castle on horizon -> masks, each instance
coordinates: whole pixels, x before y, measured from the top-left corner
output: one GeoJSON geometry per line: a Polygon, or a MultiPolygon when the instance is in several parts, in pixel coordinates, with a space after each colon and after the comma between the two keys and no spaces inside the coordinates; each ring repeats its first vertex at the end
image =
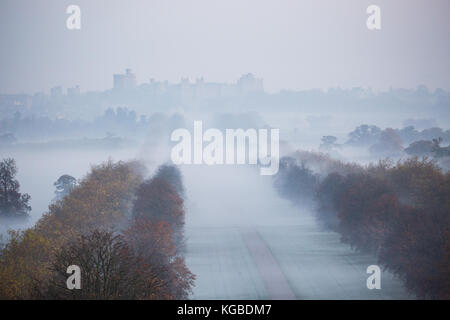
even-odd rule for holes
{"type": "Polygon", "coordinates": [[[235,83],[205,82],[203,78],[198,78],[195,82],[191,82],[188,78],[182,78],[180,82],[175,84],[171,84],[167,81],[156,81],[152,78],[149,82],[138,85],[136,81],[136,76],[131,69],[126,69],[124,74],[113,74],[113,91],[118,92],[124,92],[131,91],[138,88],[149,91],[155,94],[173,93],[179,95],[183,98],[210,98],[232,96],[236,96],[244,94],[259,93],[264,92],[263,79],[259,79],[250,73],[244,75],[235,83]]]}

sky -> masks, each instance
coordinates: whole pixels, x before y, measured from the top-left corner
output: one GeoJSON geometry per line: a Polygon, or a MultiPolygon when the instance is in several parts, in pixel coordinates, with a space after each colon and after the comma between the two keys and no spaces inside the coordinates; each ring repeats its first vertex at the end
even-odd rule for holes
{"type": "Polygon", "coordinates": [[[298,90],[337,87],[369,87],[375,90],[383,90],[392,87],[414,88],[423,83],[431,89],[439,88],[450,89],[450,1],[442,0],[244,0],[0,0],[0,93],[33,93],[39,91],[47,92],[52,86],[61,85],[65,88],[80,85],[82,91],[110,89],[112,85],[112,75],[130,67],[135,72],[139,83],[148,82],[150,78],[178,83],[183,76],[193,81],[200,77],[213,82],[234,82],[243,74],[250,72],[263,79],[266,91],[275,92],[285,89],[298,90]],[[66,26],[66,8],[73,3],[81,8],[81,30],[69,30],[66,26]],[[381,30],[370,31],[366,26],[367,7],[373,4],[381,7],[381,30]]]}

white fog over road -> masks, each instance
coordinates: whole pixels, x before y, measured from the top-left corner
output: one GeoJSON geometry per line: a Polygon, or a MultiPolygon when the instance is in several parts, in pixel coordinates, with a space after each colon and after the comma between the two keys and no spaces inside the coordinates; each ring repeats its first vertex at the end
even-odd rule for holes
{"type": "Polygon", "coordinates": [[[258,176],[259,170],[246,167],[193,167],[182,167],[187,193],[187,221],[186,225],[187,247],[187,263],[192,272],[197,275],[196,284],[192,298],[197,299],[411,299],[400,281],[387,271],[381,272],[381,290],[368,290],[365,282],[369,276],[366,272],[367,266],[377,264],[376,257],[354,251],[346,244],[340,243],[340,237],[337,233],[321,230],[311,213],[311,209],[294,207],[290,202],[281,198],[271,184],[271,177],[258,176]]]}

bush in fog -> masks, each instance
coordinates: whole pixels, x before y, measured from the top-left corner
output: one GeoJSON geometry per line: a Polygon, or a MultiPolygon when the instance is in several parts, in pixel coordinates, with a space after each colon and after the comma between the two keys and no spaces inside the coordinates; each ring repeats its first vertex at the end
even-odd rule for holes
{"type": "Polygon", "coordinates": [[[17,168],[15,160],[11,158],[1,160],[0,165],[0,217],[22,218],[26,218],[31,210],[31,208],[28,203],[31,197],[27,194],[20,193],[20,184],[15,178],[17,172],[17,168]]]}
{"type": "Polygon", "coordinates": [[[310,169],[317,174],[322,178],[331,173],[336,172],[342,174],[347,174],[351,173],[362,172],[363,168],[359,165],[355,163],[348,163],[338,160],[332,158],[327,154],[319,152],[304,151],[300,150],[295,152],[292,156],[297,163],[300,163],[310,169]]]}
{"type": "Polygon", "coordinates": [[[285,197],[292,199],[294,199],[299,202],[309,201],[313,196],[318,183],[318,176],[311,170],[306,167],[304,163],[297,165],[295,159],[287,157],[280,159],[279,171],[274,178],[274,184],[280,194],[285,197]]]}
{"type": "Polygon", "coordinates": [[[167,222],[163,221],[154,221],[147,219],[136,219],[128,229],[124,232],[127,242],[135,255],[141,257],[142,261],[148,263],[153,276],[161,283],[158,285],[159,293],[156,299],[187,299],[194,284],[195,277],[186,266],[184,258],[180,253],[180,251],[173,239],[172,230],[167,222]]]}
{"type": "Polygon", "coordinates": [[[402,141],[400,137],[394,129],[388,128],[381,132],[378,141],[369,148],[369,150],[372,154],[379,155],[392,156],[401,155],[403,152],[402,141]]]}
{"type": "MultiPolygon", "coordinates": [[[[175,253],[171,227],[167,222],[153,222],[149,225],[137,222],[130,214],[137,191],[142,182],[142,166],[135,162],[127,163],[110,161],[99,166],[93,167],[90,173],[67,195],[61,200],[49,206],[49,212],[42,217],[33,228],[10,233],[11,240],[5,247],[0,257],[0,299],[53,299],[58,298],[129,299],[171,299],[187,297],[194,278],[185,265],[184,260],[175,253]],[[72,293],[64,287],[68,276],[65,272],[68,266],[77,263],[82,269],[82,289],[72,293]],[[114,267],[107,273],[97,271],[106,265],[114,267]],[[146,247],[160,255],[149,255],[140,248],[146,247]],[[136,241],[130,234],[137,235],[142,242],[136,241]],[[115,233],[103,230],[119,230],[115,233]]],[[[162,179],[162,188],[154,187],[162,192],[170,190],[171,194],[176,194],[173,188],[162,179]]]]}
{"type": "Polygon", "coordinates": [[[104,300],[119,299],[186,299],[193,281],[191,274],[178,258],[173,259],[173,251],[170,236],[170,230],[167,226],[143,224],[139,223],[126,231],[124,236],[111,231],[95,230],[87,236],[82,236],[57,254],[54,262],[51,267],[53,272],[47,290],[41,295],[45,298],[58,299],[100,299],[104,300]],[[66,267],[73,264],[81,268],[82,286],[81,290],[68,290],[65,284],[67,278],[66,267]]]}
{"type": "MultiPolygon", "coordinates": [[[[173,239],[176,246],[181,249],[183,246],[184,238],[184,234],[183,230],[185,222],[185,215],[182,198],[173,185],[160,175],[159,172],[152,178],[143,182],[139,187],[136,193],[136,198],[133,205],[133,219],[147,220],[157,222],[167,222],[173,233],[173,239]]],[[[178,186],[182,188],[181,184],[178,186]]]]}
{"type": "Polygon", "coordinates": [[[160,296],[160,288],[162,281],[152,272],[150,264],[134,254],[122,236],[106,231],[96,230],[87,236],[82,236],[57,254],[51,268],[53,272],[47,290],[41,294],[43,298],[52,299],[141,299],[149,299],[160,296]],[[80,266],[82,278],[81,290],[70,290],[66,288],[67,268],[70,264],[80,266]]]}
{"type": "Polygon", "coordinates": [[[177,193],[181,196],[184,196],[184,189],[182,177],[180,170],[175,166],[173,165],[164,164],[164,165],[159,166],[155,175],[155,178],[160,178],[164,180],[168,183],[172,185],[177,193]]]}
{"type": "Polygon", "coordinates": [[[349,138],[346,144],[357,146],[368,146],[372,145],[377,142],[380,136],[382,131],[379,127],[372,125],[368,125],[364,124],[364,125],[359,126],[353,131],[348,134],[349,138]]]}
{"type": "MultiPolygon", "coordinates": [[[[417,156],[430,155],[437,157],[450,153],[446,147],[436,147],[436,143],[444,143],[448,144],[450,141],[450,130],[444,130],[438,127],[433,127],[425,129],[421,131],[416,130],[413,126],[409,126],[399,129],[388,128],[383,130],[376,126],[372,125],[361,125],[348,134],[349,138],[344,145],[357,147],[370,148],[370,152],[377,155],[394,156],[401,155],[404,146],[408,146],[404,151],[409,154],[417,156]],[[436,149],[434,153],[432,149],[436,149]]],[[[323,143],[322,146],[327,145],[323,143]]]]}
{"type": "Polygon", "coordinates": [[[34,227],[24,231],[12,232],[10,241],[6,246],[0,259],[0,282],[9,284],[0,286],[0,297],[4,299],[20,299],[41,298],[40,292],[45,292],[51,276],[51,266],[55,259],[55,253],[64,249],[66,244],[83,235],[87,234],[100,227],[107,228],[117,226],[124,221],[135,190],[142,179],[128,164],[120,162],[114,163],[110,161],[99,166],[93,167],[91,171],[70,194],[60,201],[49,206],[49,211],[38,221],[34,227]]]}
{"type": "Polygon", "coordinates": [[[344,177],[338,173],[334,172],[330,174],[318,185],[316,197],[318,205],[317,212],[318,220],[320,224],[333,231],[338,231],[339,225],[339,220],[334,207],[334,203],[338,200],[336,198],[342,185],[344,177]]]}
{"type": "Polygon", "coordinates": [[[341,240],[360,250],[377,253],[379,250],[385,235],[388,230],[388,226],[395,213],[398,202],[384,181],[367,173],[361,174],[353,174],[345,176],[342,180],[333,197],[333,206],[339,220],[338,230],[342,236],[341,240]]]}
{"type": "Polygon", "coordinates": [[[392,185],[401,204],[391,226],[391,230],[385,239],[380,255],[380,259],[384,265],[401,277],[405,282],[407,287],[422,298],[449,299],[450,261],[450,204],[449,200],[450,188],[450,172],[443,173],[432,161],[413,158],[400,163],[388,169],[387,179],[392,185]]]}
{"type": "MultiPolygon", "coordinates": [[[[283,194],[296,202],[310,196],[312,188],[316,188],[317,216],[322,224],[341,234],[341,239],[356,249],[377,254],[379,263],[403,279],[407,288],[421,298],[449,299],[450,277],[450,203],[448,199],[450,192],[450,172],[443,172],[432,160],[413,158],[395,163],[383,160],[378,164],[365,167],[354,167],[352,171],[344,166],[336,166],[341,170],[329,173],[318,182],[304,178],[301,184],[294,175],[282,174],[277,177],[276,186],[280,191],[280,184],[285,189],[283,194]],[[308,187],[298,187],[307,181],[312,185],[308,187]]],[[[299,164],[290,159],[289,164],[290,172],[308,172],[304,163],[299,164]]]]}
{"type": "Polygon", "coordinates": [[[432,153],[433,147],[433,143],[432,141],[420,140],[421,141],[416,141],[412,143],[406,148],[405,147],[405,151],[408,155],[417,156],[430,156],[432,153]]]}
{"type": "Polygon", "coordinates": [[[148,261],[153,262],[153,270],[163,282],[170,298],[179,299],[185,299],[191,291],[195,278],[186,266],[183,255],[185,250],[184,235],[185,213],[181,193],[184,189],[181,174],[177,168],[169,165],[161,165],[153,177],[143,182],[138,188],[133,205],[131,226],[124,232],[126,236],[136,253],[148,261]]]}

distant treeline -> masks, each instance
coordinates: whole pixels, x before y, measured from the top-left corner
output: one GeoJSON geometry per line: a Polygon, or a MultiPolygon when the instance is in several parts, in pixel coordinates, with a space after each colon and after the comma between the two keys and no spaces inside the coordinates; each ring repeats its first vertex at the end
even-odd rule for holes
{"type": "Polygon", "coordinates": [[[302,90],[285,90],[275,93],[268,93],[263,91],[253,92],[232,96],[220,93],[217,89],[214,94],[198,95],[183,94],[183,86],[177,86],[176,92],[169,92],[157,90],[151,90],[146,84],[130,90],[122,91],[109,90],[102,92],[88,92],[73,96],[48,97],[42,94],[37,94],[33,97],[29,96],[32,101],[30,106],[14,104],[14,99],[0,100],[0,116],[10,117],[18,110],[25,114],[42,114],[53,118],[59,115],[67,118],[92,118],[99,115],[104,110],[104,106],[127,106],[141,113],[146,113],[150,110],[164,111],[168,110],[172,111],[181,109],[190,110],[198,108],[202,111],[214,110],[214,112],[226,110],[232,111],[266,110],[315,112],[320,108],[321,112],[356,113],[362,113],[385,114],[394,112],[398,114],[410,114],[416,111],[423,112],[436,117],[446,113],[450,104],[450,93],[442,89],[431,90],[424,86],[420,86],[414,89],[393,88],[383,92],[375,92],[370,89],[360,87],[350,88],[337,88],[302,90]]]}
{"type": "Polygon", "coordinates": [[[184,227],[183,186],[181,176],[177,168],[170,166],[161,166],[152,178],[143,180],[144,167],[138,162],[109,162],[93,167],[89,174],[77,184],[69,194],[49,206],[49,211],[31,228],[21,231],[12,231],[10,240],[0,254],[0,299],[187,299],[196,278],[185,265],[183,254],[183,231],[184,227]],[[68,277],[67,268],[72,265],[80,266],[81,272],[81,289],[67,289],[66,282],[68,277]]]}
{"type": "Polygon", "coordinates": [[[450,146],[448,145],[450,141],[450,130],[444,130],[438,127],[434,127],[422,130],[417,130],[412,126],[408,126],[404,128],[400,129],[387,128],[383,130],[375,125],[368,125],[364,124],[357,127],[348,134],[348,140],[343,144],[338,144],[336,136],[323,136],[319,150],[325,152],[334,152],[347,147],[356,147],[368,150],[371,155],[375,157],[393,157],[397,158],[407,156],[430,157],[438,161],[439,165],[445,170],[450,169],[450,146]]]}
{"type": "Polygon", "coordinates": [[[0,120],[0,144],[11,144],[19,140],[38,140],[51,139],[58,140],[70,138],[99,137],[107,136],[112,137],[117,135],[127,137],[140,137],[148,135],[150,128],[154,136],[184,126],[184,118],[180,115],[176,113],[170,116],[160,113],[156,113],[148,117],[143,115],[138,117],[135,111],[120,107],[115,109],[109,108],[105,111],[103,115],[91,121],[71,120],[60,118],[51,119],[47,116],[36,116],[32,115],[24,117],[18,112],[12,117],[0,120]]]}
{"type": "Polygon", "coordinates": [[[297,152],[293,157],[283,158],[280,165],[280,170],[274,182],[281,195],[299,204],[315,204],[317,219],[324,227],[340,233],[342,241],[349,244],[355,249],[376,254],[380,264],[401,278],[409,290],[421,298],[442,299],[450,299],[450,172],[445,173],[430,160],[413,158],[395,163],[383,160],[376,165],[363,166],[336,161],[323,154],[307,152],[297,152]]]}
{"type": "Polygon", "coordinates": [[[441,138],[443,143],[450,144],[450,130],[445,130],[439,127],[433,127],[421,130],[417,130],[414,126],[408,126],[401,129],[394,129],[390,128],[382,129],[374,125],[363,124],[357,127],[348,134],[348,138],[343,145],[341,145],[337,144],[337,138],[333,136],[324,136],[322,139],[322,143],[321,147],[329,148],[335,146],[341,146],[345,145],[359,147],[371,147],[383,144],[397,145],[400,147],[419,141],[430,141],[441,138]]]}

